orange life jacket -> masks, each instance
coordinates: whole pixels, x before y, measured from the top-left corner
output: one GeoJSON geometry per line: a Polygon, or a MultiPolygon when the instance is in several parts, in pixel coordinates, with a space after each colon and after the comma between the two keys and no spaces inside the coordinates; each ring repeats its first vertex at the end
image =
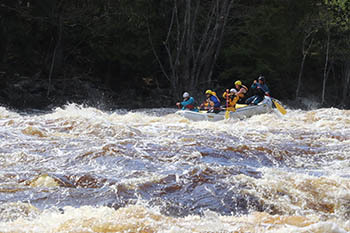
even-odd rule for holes
{"type": "Polygon", "coordinates": [[[228,94],[227,93],[228,92],[224,92],[223,97],[224,98],[226,99],[227,97],[228,105],[227,103],[228,107],[235,107],[236,102],[238,101],[239,97],[232,93],[228,94]],[[227,96],[228,95],[228,98],[227,96]]]}

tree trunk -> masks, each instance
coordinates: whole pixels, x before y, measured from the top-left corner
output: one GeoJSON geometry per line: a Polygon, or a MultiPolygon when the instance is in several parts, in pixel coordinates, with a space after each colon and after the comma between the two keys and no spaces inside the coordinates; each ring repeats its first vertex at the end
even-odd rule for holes
{"type": "MultiPolygon", "coordinates": [[[[229,13],[234,0],[210,0],[210,9],[207,13],[207,16],[203,15],[204,10],[203,5],[208,1],[174,0],[173,9],[167,36],[163,44],[168,58],[165,65],[156,53],[151,37],[149,37],[152,49],[161,68],[164,75],[170,83],[174,98],[178,98],[183,91],[198,91],[199,85],[205,85],[208,89],[211,85],[211,78],[214,67],[221,45],[225,26],[228,19],[229,13]],[[168,71],[165,67],[169,67],[168,71]]],[[[149,28],[149,36],[152,34],[149,28]]]]}
{"type": "Polygon", "coordinates": [[[323,104],[325,103],[325,99],[326,83],[328,76],[328,66],[329,54],[330,36],[330,31],[328,30],[327,34],[326,51],[326,56],[324,69],[323,74],[323,80],[322,91],[321,104],[323,104]]]}
{"type": "Polygon", "coordinates": [[[350,78],[350,60],[348,60],[344,62],[343,69],[343,82],[342,96],[341,105],[345,107],[346,106],[350,103],[348,94],[349,96],[350,78]]]}
{"type": "Polygon", "coordinates": [[[58,25],[57,40],[56,45],[53,52],[52,58],[49,75],[49,80],[47,93],[47,97],[49,97],[50,93],[51,84],[52,80],[52,77],[55,65],[57,52],[60,48],[61,46],[62,32],[63,24],[62,20],[63,21],[61,16],[60,15],[58,21],[58,25]]]}
{"type": "Polygon", "coordinates": [[[6,63],[6,57],[8,42],[8,38],[7,27],[6,18],[1,19],[0,17],[0,36],[1,40],[0,47],[0,62],[2,62],[6,63]]]}
{"type": "Polygon", "coordinates": [[[302,76],[304,68],[304,64],[306,59],[306,54],[303,54],[302,62],[301,63],[299,72],[297,85],[296,92],[296,96],[294,97],[298,98],[299,96],[301,85],[302,76]]]}
{"type": "Polygon", "coordinates": [[[299,97],[301,86],[302,76],[304,68],[305,61],[310,49],[311,49],[312,43],[313,45],[314,38],[311,38],[311,40],[306,49],[305,48],[307,40],[313,33],[315,31],[312,31],[306,35],[303,41],[302,48],[302,56],[303,54],[302,61],[300,67],[298,78],[297,86],[296,91],[296,98],[299,97]]]}

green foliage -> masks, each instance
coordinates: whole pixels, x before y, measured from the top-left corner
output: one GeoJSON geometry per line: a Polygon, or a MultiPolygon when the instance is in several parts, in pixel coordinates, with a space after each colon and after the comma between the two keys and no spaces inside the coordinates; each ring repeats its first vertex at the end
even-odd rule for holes
{"type": "Polygon", "coordinates": [[[336,25],[342,30],[349,30],[350,24],[350,1],[344,0],[325,0],[325,4],[327,7],[330,14],[332,14],[332,23],[336,25]]]}

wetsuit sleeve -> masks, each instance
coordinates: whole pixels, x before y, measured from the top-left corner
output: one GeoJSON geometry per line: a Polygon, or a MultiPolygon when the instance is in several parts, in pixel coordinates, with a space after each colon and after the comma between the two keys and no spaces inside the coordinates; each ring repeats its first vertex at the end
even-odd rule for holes
{"type": "Polygon", "coordinates": [[[257,88],[257,84],[255,83],[254,82],[251,86],[251,89],[256,89],[257,88]]]}
{"type": "Polygon", "coordinates": [[[268,85],[263,84],[265,85],[259,85],[260,91],[264,94],[268,93],[269,94],[270,94],[269,89],[267,86],[268,85]]]}
{"type": "Polygon", "coordinates": [[[267,85],[265,85],[264,89],[266,93],[270,94],[270,91],[267,85]]]}

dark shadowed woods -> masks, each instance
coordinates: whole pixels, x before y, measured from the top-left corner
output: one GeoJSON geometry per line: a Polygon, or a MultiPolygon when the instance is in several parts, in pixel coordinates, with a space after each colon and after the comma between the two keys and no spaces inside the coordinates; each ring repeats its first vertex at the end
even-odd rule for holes
{"type": "Polygon", "coordinates": [[[287,103],[297,105],[303,98],[311,98],[322,106],[350,107],[350,40],[349,21],[350,3],[346,1],[291,1],[265,0],[261,1],[217,0],[137,0],[133,1],[87,0],[68,1],[62,0],[3,0],[0,4],[0,104],[20,109],[27,108],[46,109],[72,102],[110,109],[115,108],[168,107],[181,97],[182,92],[189,91],[200,102],[206,89],[214,89],[220,96],[225,89],[233,86],[234,81],[238,79],[248,86],[261,74],[265,76],[273,96],[287,103]]]}

